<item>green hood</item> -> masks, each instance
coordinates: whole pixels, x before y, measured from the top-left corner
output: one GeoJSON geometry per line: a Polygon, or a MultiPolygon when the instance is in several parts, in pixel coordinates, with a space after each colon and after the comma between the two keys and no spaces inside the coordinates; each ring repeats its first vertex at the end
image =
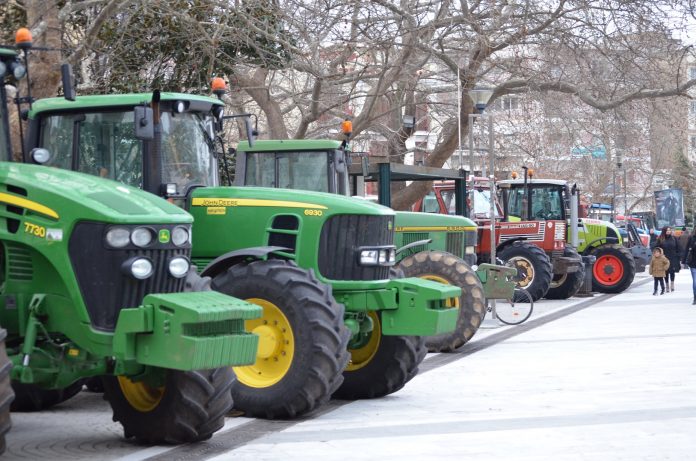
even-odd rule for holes
{"type": "Polygon", "coordinates": [[[38,214],[61,222],[88,220],[112,223],[185,223],[193,221],[190,215],[175,205],[153,195],[117,182],[79,173],[49,167],[5,162],[0,162],[0,183],[7,185],[0,196],[0,202],[26,209],[28,214],[38,214]]]}

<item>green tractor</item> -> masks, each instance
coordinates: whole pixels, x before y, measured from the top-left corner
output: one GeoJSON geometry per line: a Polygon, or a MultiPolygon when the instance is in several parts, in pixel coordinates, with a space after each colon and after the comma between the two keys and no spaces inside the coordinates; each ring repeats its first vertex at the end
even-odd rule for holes
{"type": "MultiPolygon", "coordinates": [[[[455,285],[462,288],[462,295],[452,302],[459,310],[458,327],[453,332],[426,338],[430,352],[449,352],[465,344],[477,331],[486,313],[484,290],[480,279],[493,281],[494,277],[478,277],[472,267],[476,262],[477,226],[473,221],[462,216],[465,210],[461,210],[461,215],[456,216],[397,211],[395,219],[398,267],[407,275],[455,285]]],[[[260,140],[251,144],[246,141],[240,142],[235,153],[236,164],[234,184],[238,186],[254,186],[275,187],[333,193],[351,196],[357,188],[356,179],[379,177],[379,203],[386,206],[391,204],[390,191],[391,181],[417,180],[432,180],[433,169],[423,168],[415,173],[404,166],[386,164],[372,165],[352,161],[348,144],[350,125],[344,122],[345,141],[327,140],[260,140]]],[[[466,195],[464,171],[448,170],[462,198],[466,195]]],[[[493,270],[493,265],[480,266],[479,271],[493,270]]],[[[463,207],[466,202],[462,199],[456,203],[463,207]]]]}
{"type": "Polygon", "coordinates": [[[224,424],[224,417],[232,406],[230,387],[235,383],[231,367],[254,363],[259,337],[244,330],[244,322],[261,316],[261,309],[253,304],[205,289],[207,283],[191,268],[191,215],[160,198],[134,188],[95,177],[54,168],[10,162],[12,156],[4,82],[9,70],[15,79],[22,77],[23,69],[13,50],[0,48],[2,83],[0,138],[0,292],[0,390],[0,449],[5,447],[4,437],[10,425],[9,411],[29,411],[45,409],[68,399],[80,391],[86,378],[102,376],[106,397],[113,410],[113,419],[121,423],[126,437],[133,437],[143,443],[189,443],[207,439],[224,424]]]}
{"type": "Polygon", "coordinates": [[[460,297],[461,289],[426,280],[395,275],[394,212],[386,207],[337,195],[251,187],[219,187],[216,138],[222,127],[223,103],[215,98],[157,91],[153,93],[76,97],[74,101],[58,98],[36,101],[29,113],[30,127],[25,161],[102,176],[152,192],[182,206],[194,215],[192,256],[202,275],[211,277],[213,289],[263,306],[263,318],[246,322],[247,328],[261,337],[256,364],[234,368],[239,381],[233,388],[234,405],[248,415],[271,418],[288,418],[307,413],[333,396],[346,399],[380,397],[399,390],[415,375],[426,351],[422,337],[452,332],[458,315],[452,300],[460,297]]]}
{"type": "Polygon", "coordinates": [[[528,216],[535,216],[539,219],[544,219],[544,208],[555,210],[556,218],[568,221],[567,241],[570,242],[574,226],[577,232],[577,250],[582,255],[593,255],[596,259],[592,271],[592,290],[603,293],[619,293],[627,289],[633,281],[636,272],[644,272],[650,258],[650,250],[642,244],[637,232],[628,232],[629,242],[625,242],[616,226],[610,222],[586,218],[579,218],[577,223],[573,223],[569,210],[578,203],[578,192],[575,187],[571,188],[566,181],[542,179],[514,179],[499,181],[498,185],[506,211],[511,209],[520,210],[520,204],[525,204],[528,216]]]}

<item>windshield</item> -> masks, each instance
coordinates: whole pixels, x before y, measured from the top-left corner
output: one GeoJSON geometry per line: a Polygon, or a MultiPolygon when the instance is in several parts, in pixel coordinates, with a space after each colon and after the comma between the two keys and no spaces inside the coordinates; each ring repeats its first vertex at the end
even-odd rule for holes
{"type": "MultiPolygon", "coordinates": [[[[472,189],[469,194],[471,202],[472,212],[472,216],[475,218],[490,218],[490,190],[486,189],[481,190],[477,189],[472,189]]],[[[497,203],[496,202],[496,218],[502,217],[497,203]]]]}
{"type": "Polygon", "coordinates": [[[544,220],[560,220],[564,219],[564,205],[561,188],[552,185],[550,186],[534,186],[531,190],[531,211],[533,219],[544,220]]]}
{"type": "Polygon", "coordinates": [[[162,137],[162,182],[167,184],[176,183],[179,195],[184,195],[192,185],[212,186],[217,184],[217,170],[214,153],[214,121],[212,117],[203,115],[199,113],[190,113],[174,114],[166,112],[161,115],[162,137]]]}
{"type": "Polygon", "coordinates": [[[329,151],[296,151],[294,152],[278,152],[246,153],[245,185],[271,187],[314,191],[321,192],[329,192],[329,151]]]}
{"type": "MultiPolygon", "coordinates": [[[[564,220],[564,203],[562,193],[562,188],[552,185],[550,186],[529,186],[531,203],[530,202],[531,211],[530,220],[564,220]]],[[[505,195],[507,199],[507,211],[509,220],[518,220],[523,217],[524,198],[525,188],[521,186],[509,190],[505,195]]]]}
{"type": "MultiPolygon", "coordinates": [[[[143,143],[134,137],[134,115],[132,111],[68,115],[52,115],[43,118],[40,145],[52,153],[47,165],[67,169],[75,169],[81,172],[115,180],[142,189],[143,171],[143,143]],[[78,133],[78,159],[74,159],[73,133],[78,133]]],[[[216,185],[217,175],[212,143],[213,129],[213,119],[196,113],[172,114],[166,112],[161,115],[162,139],[162,183],[176,183],[178,192],[183,195],[192,184],[216,185]]]]}
{"type": "Polygon", "coordinates": [[[72,169],[75,163],[79,172],[116,180],[139,188],[142,184],[142,147],[140,141],[135,140],[133,127],[134,119],[133,112],[115,112],[113,113],[95,113],[75,115],[56,115],[43,118],[42,123],[40,146],[49,150],[52,156],[46,165],[66,169],[72,169]],[[76,162],[73,157],[73,132],[75,127],[79,127],[78,149],[79,157],[76,162]]]}

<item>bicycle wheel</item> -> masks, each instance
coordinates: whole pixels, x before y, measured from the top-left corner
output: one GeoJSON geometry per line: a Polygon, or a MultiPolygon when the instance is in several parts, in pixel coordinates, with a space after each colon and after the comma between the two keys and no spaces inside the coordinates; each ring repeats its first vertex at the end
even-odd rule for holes
{"type": "Polygon", "coordinates": [[[531,296],[525,289],[515,289],[512,299],[504,300],[496,300],[496,317],[503,323],[507,325],[517,325],[522,323],[528,319],[531,315],[533,310],[533,301],[531,296]]]}

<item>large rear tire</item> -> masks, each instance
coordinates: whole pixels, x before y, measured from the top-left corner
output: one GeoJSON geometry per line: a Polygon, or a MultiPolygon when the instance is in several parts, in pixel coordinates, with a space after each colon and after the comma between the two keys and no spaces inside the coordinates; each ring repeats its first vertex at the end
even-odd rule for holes
{"type": "MultiPolygon", "coordinates": [[[[540,248],[534,245],[521,241],[516,241],[502,250],[498,256],[506,265],[517,269],[518,274],[515,279],[518,288],[525,289],[532,298],[533,301],[540,299],[546,294],[550,286],[553,275],[551,262],[545,252],[540,248]]],[[[523,299],[515,300],[519,302],[526,302],[523,299]]]]}
{"type": "Polygon", "coordinates": [[[51,407],[68,400],[76,395],[82,390],[84,381],[80,380],[63,389],[43,389],[35,385],[13,382],[12,386],[15,394],[15,398],[11,406],[11,411],[22,412],[29,412],[40,411],[51,407]]]}
{"type": "Polygon", "coordinates": [[[9,359],[6,352],[5,341],[7,334],[6,330],[0,328],[0,454],[4,453],[6,448],[6,435],[9,431],[11,427],[10,408],[14,395],[10,380],[10,371],[12,367],[12,363],[9,359]]]}
{"type": "MultiPolygon", "coordinates": [[[[546,299],[567,299],[575,295],[581,289],[585,275],[584,266],[581,266],[582,268],[576,272],[569,273],[558,275],[554,275],[550,286],[545,296],[546,299]]],[[[565,257],[572,257],[581,262],[581,257],[573,247],[566,246],[563,255],[565,257]]]]}
{"type": "Polygon", "coordinates": [[[602,293],[620,293],[627,289],[633,281],[635,276],[635,264],[631,251],[621,245],[613,244],[604,244],[592,250],[591,254],[595,256],[596,260],[593,266],[593,279],[592,286],[593,290],[602,293]]]}
{"type": "Polygon", "coordinates": [[[351,361],[343,373],[344,379],[343,383],[333,395],[334,398],[349,400],[381,397],[395,392],[403,388],[405,384],[417,375],[419,365],[425,357],[427,351],[423,338],[415,336],[390,336],[382,335],[381,320],[380,315],[372,310],[369,315],[373,323],[373,329],[361,346],[354,349],[349,349],[351,356],[351,361]]]}
{"type": "Polygon", "coordinates": [[[485,298],[480,281],[469,265],[463,260],[449,253],[438,251],[424,251],[408,257],[401,261],[399,265],[406,277],[418,277],[446,284],[458,286],[463,290],[460,297],[448,300],[448,305],[459,309],[455,331],[433,336],[425,337],[425,344],[429,352],[450,352],[462,346],[472,338],[480,326],[486,313],[485,298]]]}
{"type": "Polygon", "coordinates": [[[196,442],[209,439],[214,432],[222,428],[225,416],[232,407],[232,398],[230,389],[234,382],[234,375],[230,366],[216,369],[184,372],[175,370],[167,370],[164,387],[151,387],[142,382],[134,382],[126,377],[107,376],[103,378],[104,386],[104,399],[110,403],[113,411],[113,420],[122,423],[125,438],[134,438],[139,442],[149,444],[178,444],[196,442]]]}
{"type": "Polygon", "coordinates": [[[293,262],[281,260],[266,260],[235,265],[213,280],[213,289],[261,305],[264,317],[246,322],[246,329],[260,335],[259,351],[255,365],[234,368],[238,381],[232,391],[235,407],[249,416],[269,418],[292,418],[311,411],[327,401],[343,380],[342,373],[349,359],[347,348],[350,333],[344,323],[344,307],[334,301],[330,287],[318,281],[312,272],[300,268],[293,262]]]}

